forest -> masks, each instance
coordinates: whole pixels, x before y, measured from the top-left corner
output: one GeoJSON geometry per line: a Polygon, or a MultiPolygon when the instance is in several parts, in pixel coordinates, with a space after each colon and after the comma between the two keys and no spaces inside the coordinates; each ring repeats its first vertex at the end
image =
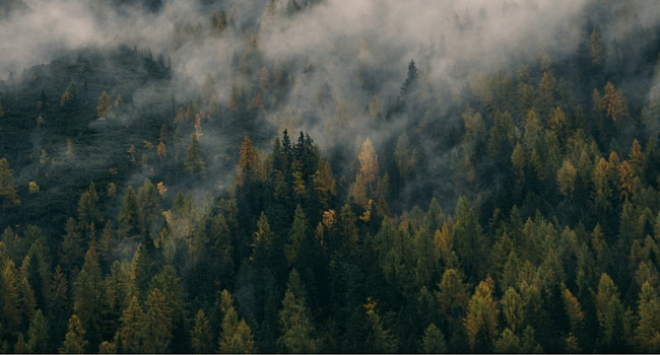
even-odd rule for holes
{"type": "Polygon", "coordinates": [[[391,1],[269,0],[247,2],[227,0],[1,1],[0,7],[0,107],[0,353],[659,353],[660,345],[660,7],[656,1],[579,0],[558,9],[554,0],[391,1]]]}

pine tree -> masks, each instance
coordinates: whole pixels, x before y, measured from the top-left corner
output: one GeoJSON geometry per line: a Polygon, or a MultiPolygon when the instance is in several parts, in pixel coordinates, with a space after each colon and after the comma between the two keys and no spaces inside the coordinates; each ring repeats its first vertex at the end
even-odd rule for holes
{"type": "Polygon", "coordinates": [[[416,82],[419,76],[417,70],[414,60],[411,60],[409,64],[407,73],[407,77],[404,83],[401,88],[400,92],[400,96],[404,97],[412,91],[413,86],[416,82]]]}
{"type": "Polygon", "coordinates": [[[75,296],[74,311],[78,317],[83,328],[86,329],[88,340],[92,340],[90,346],[95,347],[100,343],[100,336],[99,332],[100,326],[100,316],[103,311],[104,306],[103,293],[103,282],[96,252],[95,242],[92,242],[85,256],[85,262],[75,284],[75,296]]]}
{"type": "Polygon", "coordinates": [[[0,198],[2,198],[3,204],[3,213],[6,208],[21,204],[16,191],[16,186],[13,179],[12,173],[12,169],[9,169],[9,165],[6,159],[3,157],[0,161],[0,198]]]}
{"type": "Polygon", "coordinates": [[[121,207],[118,219],[119,223],[119,231],[122,238],[127,239],[135,238],[137,236],[141,235],[141,227],[140,223],[141,219],[139,201],[132,186],[128,186],[123,201],[122,207],[121,207]]]}
{"type": "Polygon", "coordinates": [[[104,120],[107,118],[113,118],[114,116],[111,111],[112,108],[111,99],[107,92],[103,91],[102,95],[99,98],[98,103],[96,108],[99,121],[100,120],[104,120]]]}
{"type": "Polygon", "coordinates": [[[207,354],[213,352],[212,341],[212,336],[209,321],[202,309],[199,309],[195,317],[194,325],[191,331],[191,339],[193,351],[198,354],[207,354]]]}
{"type": "Polygon", "coordinates": [[[50,351],[49,336],[49,326],[47,320],[40,309],[38,309],[30,325],[28,332],[28,339],[27,348],[29,352],[33,354],[38,353],[47,353],[50,351]]]}
{"type": "Polygon", "coordinates": [[[421,350],[423,353],[430,354],[441,354],[447,352],[445,339],[444,334],[439,330],[435,324],[431,323],[427,328],[424,333],[421,350]]]}
{"type": "Polygon", "coordinates": [[[467,314],[464,322],[470,346],[473,351],[483,352],[487,350],[497,334],[497,317],[499,312],[492,296],[492,289],[489,283],[493,281],[489,279],[480,282],[475,291],[475,293],[470,299],[468,306],[467,314]]]}
{"type": "Polygon", "coordinates": [[[298,256],[301,247],[306,237],[307,229],[307,221],[304,213],[301,206],[299,204],[296,208],[294,215],[294,219],[289,235],[289,242],[284,246],[287,259],[289,262],[289,264],[294,264],[298,256]]]}
{"type": "Polygon", "coordinates": [[[200,145],[195,134],[193,134],[191,138],[191,142],[186,151],[186,160],[184,163],[187,172],[195,177],[204,177],[206,168],[205,163],[201,156],[201,152],[200,145]]]}
{"type": "Polygon", "coordinates": [[[376,303],[369,298],[365,306],[366,312],[366,317],[368,328],[368,335],[366,341],[366,348],[376,353],[395,353],[397,350],[397,339],[391,334],[389,330],[384,329],[380,316],[376,311],[376,303]]]}
{"type": "Polygon", "coordinates": [[[560,191],[563,195],[568,196],[572,196],[575,189],[575,183],[577,175],[577,169],[573,165],[569,158],[565,159],[561,168],[557,174],[557,182],[559,183],[560,191]]]}
{"type": "Polygon", "coordinates": [[[247,135],[243,140],[239,154],[239,160],[237,169],[238,173],[236,179],[235,184],[241,186],[245,183],[251,181],[256,180],[259,172],[259,155],[255,147],[253,147],[252,142],[247,135]]]}
{"type": "Polygon", "coordinates": [[[305,299],[299,281],[298,273],[294,269],[290,275],[287,289],[282,303],[284,308],[279,312],[280,318],[281,332],[281,336],[277,341],[279,345],[284,347],[288,353],[313,353],[317,351],[316,340],[312,338],[312,334],[315,330],[313,325],[310,319],[309,312],[305,305],[305,299]]]}
{"type": "Polygon", "coordinates": [[[81,354],[86,352],[86,348],[88,343],[84,338],[86,332],[82,326],[80,321],[76,314],[73,314],[69,320],[68,331],[66,334],[65,339],[62,345],[59,349],[60,354],[81,354]]]}
{"type": "Polygon", "coordinates": [[[521,331],[524,320],[524,309],[525,305],[523,300],[513,287],[509,287],[505,293],[501,301],[502,308],[502,312],[506,321],[508,328],[513,332],[521,331]]]}
{"type": "Polygon", "coordinates": [[[78,205],[78,210],[77,208],[79,222],[86,226],[97,221],[99,219],[100,215],[99,209],[97,205],[98,201],[98,197],[95,186],[93,182],[91,182],[88,190],[82,193],[78,205]]]}
{"type": "Polygon", "coordinates": [[[155,187],[149,179],[146,179],[143,184],[138,190],[137,196],[140,209],[140,215],[142,219],[141,224],[145,229],[145,233],[155,234],[156,223],[162,214],[162,211],[158,197],[158,193],[155,187]]]}
{"type": "Polygon", "coordinates": [[[66,89],[61,99],[61,104],[62,108],[66,104],[74,102],[76,98],[75,89],[75,88],[72,82],[66,89]]]}
{"type": "Polygon", "coordinates": [[[249,328],[243,319],[239,320],[238,315],[233,305],[232,295],[226,290],[221,293],[221,310],[223,314],[222,331],[218,340],[220,353],[235,353],[250,354],[256,352],[254,345],[253,337],[249,328]]]}
{"type": "Polygon", "coordinates": [[[21,305],[21,297],[19,289],[19,280],[13,260],[10,259],[5,261],[5,264],[3,270],[4,286],[3,295],[4,296],[3,323],[4,332],[8,333],[12,336],[15,336],[17,331],[21,328],[21,324],[23,311],[21,305]]]}
{"type": "Polygon", "coordinates": [[[62,249],[63,253],[62,258],[62,262],[65,266],[65,270],[71,271],[79,266],[84,256],[84,252],[82,238],[78,228],[78,225],[73,218],[69,218],[65,226],[65,230],[66,234],[63,236],[62,245],[62,249]]]}
{"type": "Polygon", "coordinates": [[[458,256],[469,279],[475,280],[485,276],[483,259],[484,261],[487,257],[486,251],[487,243],[482,233],[481,227],[472,207],[469,204],[466,198],[462,196],[457,202],[455,223],[453,231],[452,242],[456,250],[458,256]]]}
{"type": "Polygon", "coordinates": [[[133,296],[128,306],[124,311],[121,317],[121,325],[117,333],[121,346],[122,352],[133,353],[138,353],[142,352],[144,315],[138,301],[137,297],[133,296]]]}
{"type": "Polygon", "coordinates": [[[635,330],[635,338],[638,350],[642,352],[655,353],[660,352],[660,299],[656,291],[647,280],[642,286],[639,297],[638,306],[639,325],[635,330]]]}
{"type": "Polygon", "coordinates": [[[592,63],[594,67],[598,67],[600,65],[601,61],[601,54],[600,39],[597,31],[595,27],[593,28],[591,35],[591,51],[592,63]]]}
{"type": "Polygon", "coordinates": [[[627,115],[627,103],[625,98],[623,94],[620,89],[616,90],[611,82],[607,82],[604,91],[603,100],[605,105],[607,117],[611,117],[614,122],[619,118],[627,115]]]}
{"type": "Polygon", "coordinates": [[[170,316],[171,311],[168,306],[163,295],[158,288],[154,288],[149,295],[145,304],[147,310],[144,319],[144,323],[142,331],[144,332],[142,351],[148,353],[163,353],[167,352],[172,336],[172,320],[170,316]]]}

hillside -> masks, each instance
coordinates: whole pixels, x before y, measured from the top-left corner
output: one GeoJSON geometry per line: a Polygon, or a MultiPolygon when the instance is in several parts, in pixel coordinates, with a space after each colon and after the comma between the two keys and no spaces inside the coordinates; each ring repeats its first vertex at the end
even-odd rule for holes
{"type": "Polygon", "coordinates": [[[10,353],[215,353],[395,353],[660,352],[660,275],[660,21],[660,10],[653,1],[576,1],[559,10],[546,1],[460,2],[343,2],[290,0],[254,2],[214,1],[111,1],[46,3],[0,27],[38,19],[54,25],[52,33],[22,35],[25,50],[40,47],[39,56],[26,55],[25,68],[15,73],[16,61],[0,61],[0,123],[0,266],[0,350],[10,353]],[[86,29],[78,37],[66,24],[86,29]]]}

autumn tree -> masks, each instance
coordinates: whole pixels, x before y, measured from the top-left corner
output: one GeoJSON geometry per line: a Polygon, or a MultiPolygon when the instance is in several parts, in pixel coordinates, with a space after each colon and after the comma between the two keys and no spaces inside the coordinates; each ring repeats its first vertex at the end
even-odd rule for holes
{"type": "Polygon", "coordinates": [[[123,312],[121,318],[121,325],[117,334],[119,344],[121,344],[120,348],[125,352],[130,353],[138,353],[142,352],[142,339],[144,334],[143,330],[144,316],[142,309],[139,304],[137,297],[133,296],[127,308],[123,312]]]}
{"type": "Polygon", "coordinates": [[[238,315],[233,305],[232,295],[226,290],[221,293],[221,310],[223,314],[222,328],[222,332],[219,338],[220,353],[237,353],[248,354],[255,353],[256,351],[252,334],[244,319],[239,320],[238,315]]]}
{"type": "Polygon", "coordinates": [[[627,115],[627,103],[625,98],[623,94],[620,89],[616,90],[611,82],[607,82],[607,83],[604,89],[604,93],[603,98],[605,106],[607,117],[611,117],[614,122],[619,118],[627,115]]]}
{"type": "Polygon", "coordinates": [[[259,155],[256,149],[252,144],[252,142],[247,135],[243,140],[239,154],[238,171],[235,184],[240,186],[250,181],[256,180],[259,172],[259,155]]]}
{"type": "Polygon", "coordinates": [[[376,302],[369,298],[365,304],[366,318],[368,330],[368,335],[365,344],[365,348],[376,353],[395,353],[397,350],[397,340],[390,332],[390,331],[384,328],[382,322],[380,315],[376,312],[376,302]]]}
{"type": "Polygon", "coordinates": [[[379,172],[378,157],[372,144],[371,140],[367,138],[363,144],[361,151],[358,156],[358,159],[360,163],[360,170],[359,170],[352,188],[352,197],[356,203],[365,208],[368,206],[368,200],[372,197],[376,187],[374,186],[378,179],[379,172]]]}
{"type": "Polygon", "coordinates": [[[213,352],[213,346],[211,330],[208,319],[203,310],[200,308],[195,317],[193,328],[191,331],[191,339],[193,351],[198,354],[207,354],[213,352]]]}
{"type": "Polygon", "coordinates": [[[642,352],[655,353],[660,352],[660,300],[653,286],[647,281],[642,285],[639,297],[638,306],[638,311],[639,323],[635,331],[635,338],[638,350],[642,352]]]}
{"type": "Polygon", "coordinates": [[[466,316],[464,322],[470,346],[473,351],[483,351],[487,350],[497,334],[497,317],[499,312],[496,306],[496,302],[492,296],[492,280],[488,280],[480,282],[469,302],[466,316]]]}
{"type": "Polygon", "coordinates": [[[560,191],[563,195],[568,196],[572,196],[575,189],[575,183],[577,175],[577,169],[573,165],[569,159],[565,159],[560,170],[558,171],[557,176],[557,182],[559,183],[560,191]]]}
{"type": "Polygon", "coordinates": [[[86,352],[86,348],[88,343],[84,338],[86,332],[82,326],[80,321],[76,314],[73,314],[69,320],[68,331],[66,334],[65,339],[62,345],[59,349],[60,354],[81,354],[86,352]]]}
{"type": "Polygon", "coordinates": [[[145,303],[146,313],[144,316],[144,323],[142,330],[144,333],[142,351],[148,353],[163,353],[167,352],[172,336],[172,320],[170,316],[171,311],[168,306],[163,295],[158,288],[154,288],[150,293],[145,303]]]}
{"type": "Polygon", "coordinates": [[[107,92],[103,91],[103,92],[99,98],[98,103],[96,108],[99,121],[100,120],[104,120],[107,118],[113,118],[114,116],[111,111],[112,107],[111,99],[107,92]]]}
{"type": "Polygon", "coordinates": [[[61,104],[62,108],[66,104],[74,102],[76,98],[75,89],[75,88],[72,82],[66,89],[62,96],[61,100],[61,104]]]}

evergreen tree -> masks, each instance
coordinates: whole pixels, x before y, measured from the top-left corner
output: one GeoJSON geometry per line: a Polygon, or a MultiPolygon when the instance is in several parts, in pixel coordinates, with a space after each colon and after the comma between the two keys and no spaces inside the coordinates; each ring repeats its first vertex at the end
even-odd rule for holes
{"type": "Polygon", "coordinates": [[[219,353],[235,353],[250,354],[256,352],[254,345],[253,337],[249,328],[243,319],[239,320],[238,315],[233,305],[232,295],[226,290],[221,293],[221,310],[223,314],[222,329],[219,339],[219,353]]]}
{"type": "Polygon", "coordinates": [[[80,265],[81,262],[84,255],[82,239],[81,235],[78,229],[78,225],[73,218],[69,218],[66,223],[65,228],[66,233],[63,237],[62,244],[62,249],[63,253],[62,258],[62,262],[68,272],[71,272],[80,265]]]}
{"type": "Polygon", "coordinates": [[[113,118],[114,116],[111,111],[112,108],[111,99],[107,92],[103,91],[102,95],[99,98],[98,103],[96,109],[99,120],[104,120],[107,118],[113,118]]]}
{"type": "Polygon", "coordinates": [[[12,169],[9,169],[9,165],[6,159],[2,158],[0,161],[0,196],[3,202],[3,213],[6,208],[21,204],[16,191],[16,186],[13,179],[12,173],[12,169]]]}
{"type": "Polygon", "coordinates": [[[188,147],[186,151],[186,159],[184,164],[187,172],[197,178],[205,176],[205,170],[206,168],[204,160],[201,157],[201,151],[199,143],[195,134],[193,134],[191,138],[191,142],[188,147]]]}
{"type": "Polygon", "coordinates": [[[138,199],[132,186],[128,186],[123,201],[122,207],[121,207],[118,219],[119,223],[119,231],[123,239],[132,239],[141,236],[141,227],[140,223],[141,219],[140,208],[138,199]]]}
{"type": "Polygon", "coordinates": [[[288,353],[312,353],[317,351],[317,347],[316,340],[312,338],[312,333],[316,330],[310,319],[309,312],[305,305],[304,295],[300,287],[298,274],[294,268],[289,278],[289,283],[282,302],[283,307],[280,313],[281,336],[277,341],[279,345],[284,347],[288,353]]]}
{"type": "Polygon", "coordinates": [[[149,295],[145,304],[147,310],[144,319],[144,323],[142,330],[144,333],[142,351],[148,353],[163,353],[167,352],[172,336],[172,320],[170,316],[171,311],[168,306],[163,295],[158,288],[154,288],[149,295]]]}
{"type": "Polygon", "coordinates": [[[635,338],[638,350],[642,352],[657,353],[660,351],[660,300],[657,293],[651,284],[647,280],[642,286],[639,297],[638,310],[639,324],[635,331],[635,338]]]}
{"type": "Polygon", "coordinates": [[[78,317],[82,326],[87,331],[87,339],[91,341],[90,346],[94,349],[100,342],[100,317],[104,309],[103,288],[103,282],[101,276],[101,272],[96,251],[95,243],[92,242],[85,256],[85,262],[75,284],[75,294],[74,311],[78,317]]]}
{"type": "Polygon", "coordinates": [[[93,182],[91,182],[88,190],[82,193],[78,205],[78,220],[82,225],[87,226],[95,222],[99,219],[100,215],[99,209],[97,205],[98,201],[98,197],[95,186],[93,182]]]}
{"type": "Polygon", "coordinates": [[[29,352],[33,354],[38,353],[46,353],[50,352],[50,347],[49,326],[47,320],[40,309],[38,309],[35,314],[34,318],[33,318],[28,331],[28,339],[27,348],[29,352]]]}
{"type": "Polygon", "coordinates": [[[421,349],[423,353],[430,354],[439,354],[446,353],[446,346],[444,334],[435,326],[432,322],[425,331],[423,338],[422,345],[421,349]]]}
{"type": "Polygon", "coordinates": [[[133,296],[127,308],[123,312],[121,319],[121,325],[117,334],[120,347],[123,352],[131,353],[138,353],[142,352],[144,315],[138,301],[137,297],[133,296]]]}
{"type": "Polygon", "coordinates": [[[191,336],[193,351],[198,354],[207,354],[213,352],[212,337],[209,321],[202,309],[199,309],[198,313],[196,314],[193,328],[191,331],[191,336]]]}

